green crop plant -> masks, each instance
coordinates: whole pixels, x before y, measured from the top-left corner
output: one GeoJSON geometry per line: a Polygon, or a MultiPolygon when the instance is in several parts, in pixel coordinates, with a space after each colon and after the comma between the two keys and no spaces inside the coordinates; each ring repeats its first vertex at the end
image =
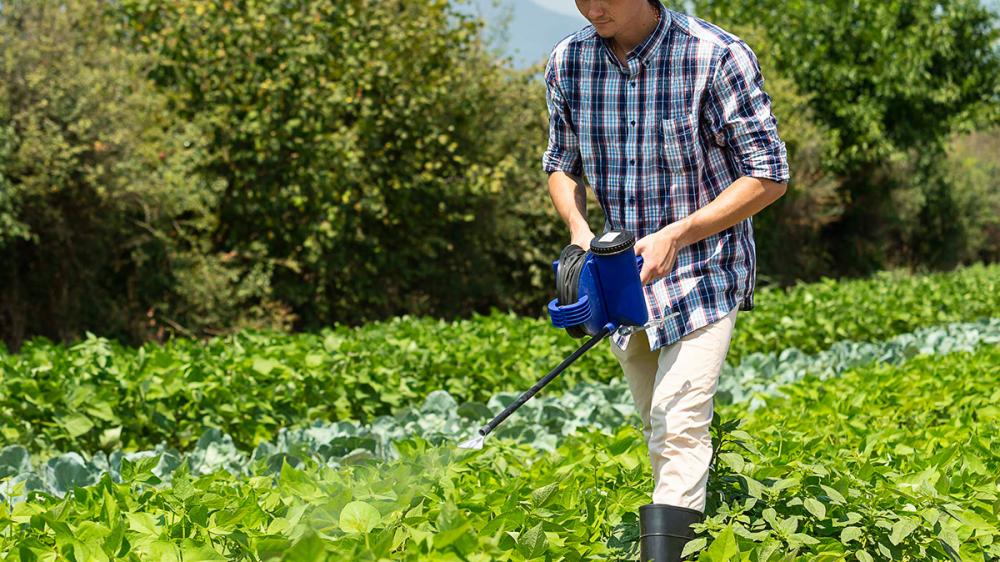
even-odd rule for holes
{"type": "MultiPolygon", "coordinates": [[[[475,430],[519,396],[507,391],[494,395],[487,404],[469,402],[459,405],[447,391],[433,391],[419,407],[404,408],[394,416],[381,416],[369,425],[346,422],[320,422],[281,429],[273,441],[263,442],[251,451],[240,450],[230,436],[214,428],[205,430],[193,447],[182,452],[162,444],[151,450],[130,452],[120,450],[91,453],[77,451],[49,456],[43,451],[30,452],[19,444],[0,448],[0,475],[14,475],[16,480],[25,480],[26,492],[35,489],[61,495],[74,487],[94,484],[106,473],[119,480],[122,462],[159,455],[160,460],[153,472],[168,481],[172,472],[184,462],[193,475],[207,474],[223,468],[235,474],[253,474],[257,463],[261,462],[274,471],[285,461],[295,464],[308,459],[331,466],[356,463],[361,459],[378,458],[390,460],[398,456],[394,443],[416,435],[435,445],[465,440],[473,435],[475,430]]],[[[777,354],[751,354],[737,367],[723,370],[716,403],[745,402],[750,412],[764,405],[768,396],[781,395],[781,389],[807,375],[823,380],[876,364],[899,365],[918,355],[971,351],[982,345],[1000,343],[1000,319],[927,328],[880,343],[841,342],[816,355],[804,355],[793,349],[777,354]]],[[[562,440],[581,428],[592,427],[610,434],[622,426],[639,420],[626,382],[619,378],[606,383],[581,383],[560,394],[537,395],[493,433],[490,438],[507,438],[526,443],[537,449],[554,450],[562,440]]]]}
{"type": "MultiPolygon", "coordinates": [[[[458,402],[485,402],[497,392],[523,390],[568,355],[580,343],[543,320],[498,313],[453,322],[404,317],[355,329],[336,327],[312,335],[249,331],[203,342],[179,339],[162,346],[151,343],[135,350],[95,336],[69,347],[34,339],[17,354],[0,353],[0,435],[7,444],[21,444],[31,450],[137,450],[163,442],[181,449],[189,448],[208,427],[230,434],[237,445],[246,449],[273,438],[279,429],[316,421],[369,421],[421,403],[434,390],[445,390],[458,402]]],[[[754,352],[776,352],[794,347],[805,353],[816,353],[846,339],[873,342],[928,326],[1000,316],[1000,266],[976,266],[946,274],[912,277],[885,275],[862,281],[802,285],[789,291],[761,290],[755,311],[740,313],[728,362],[735,367],[754,352]]],[[[606,382],[620,377],[620,367],[606,348],[583,355],[548,393],[582,382],[606,382]]]]}
{"type": "MultiPolygon", "coordinates": [[[[629,425],[609,434],[586,429],[566,438],[554,452],[540,452],[527,445],[498,439],[478,453],[431,445],[417,437],[398,442],[401,458],[388,463],[366,461],[340,468],[284,464],[278,472],[240,478],[223,470],[197,477],[182,466],[164,487],[152,471],[156,458],[123,464],[120,484],[107,475],[94,486],[76,489],[62,499],[39,494],[0,510],[0,555],[42,558],[54,554],[80,559],[125,558],[269,560],[282,557],[315,559],[600,560],[634,557],[637,507],[649,501],[648,461],[639,428],[629,425]]],[[[743,404],[721,407],[713,427],[715,450],[709,489],[708,515],[690,549],[698,560],[972,560],[999,556],[997,505],[1000,470],[999,347],[988,343],[971,352],[916,357],[901,366],[875,365],[823,381],[809,376],[751,413],[743,404]]]]}

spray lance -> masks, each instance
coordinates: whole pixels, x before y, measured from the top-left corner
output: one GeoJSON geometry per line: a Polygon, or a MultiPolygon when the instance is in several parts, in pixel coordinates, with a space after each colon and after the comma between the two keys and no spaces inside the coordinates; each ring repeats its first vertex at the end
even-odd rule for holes
{"type": "Polygon", "coordinates": [[[648,316],[640,278],[643,258],[634,254],[635,236],[627,231],[613,230],[604,233],[591,242],[589,252],[573,244],[564,248],[558,260],[553,262],[558,296],[548,303],[547,309],[553,326],[565,329],[575,339],[591,336],[587,341],[477,432],[480,435],[457,445],[467,449],[481,449],[487,435],[577,359],[606,337],[617,331],[624,335],[660,324],[667,319],[647,323],[648,316]]]}

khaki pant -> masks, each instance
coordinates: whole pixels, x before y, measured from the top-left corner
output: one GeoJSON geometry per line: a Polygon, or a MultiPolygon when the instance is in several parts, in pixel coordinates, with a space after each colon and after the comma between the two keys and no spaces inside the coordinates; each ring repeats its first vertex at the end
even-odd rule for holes
{"type": "Polygon", "coordinates": [[[611,348],[621,365],[643,423],[643,432],[649,451],[654,481],[653,502],[704,511],[712,450],[710,429],[713,413],[713,400],[736,320],[738,307],[720,320],[695,331],[672,344],[650,352],[646,331],[638,331],[631,336],[624,352],[612,341],[611,348]]]}

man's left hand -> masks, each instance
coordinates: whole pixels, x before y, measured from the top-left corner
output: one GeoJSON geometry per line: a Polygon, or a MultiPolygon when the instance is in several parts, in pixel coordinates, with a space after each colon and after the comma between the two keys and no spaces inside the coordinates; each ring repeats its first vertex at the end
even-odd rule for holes
{"type": "Polygon", "coordinates": [[[668,274],[674,267],[678,252],[684,245],[681,241],[683,227],[681,222],[669,224],[662,229],[638,240],[634,247],[635,254],[643,256],[643,266],[640,274],[641,284],[646,285],[668,274]]]}

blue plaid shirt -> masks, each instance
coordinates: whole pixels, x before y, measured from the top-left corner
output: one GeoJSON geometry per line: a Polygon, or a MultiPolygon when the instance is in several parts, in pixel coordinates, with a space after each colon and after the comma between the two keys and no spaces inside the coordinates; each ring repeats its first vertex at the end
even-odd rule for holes
{"type": "MultiPolygon", "coordinates": [[[[590,25],[560,41],[552,51],[545,70],[550,142],[541,160],[546,173],[560,170],[587,178],[606,217],[605,229],[626,229],[641,238],[687,216],[710,202],[742,175],[787,182],[789,178],[785,144],[780,140],[756,56],[743,40],[706,21],[659,6],[661,16],[655,30],[627,55],[627,64],[622,65],[607,42],[590,25]]],[[[651,349],[657,349],[722,318],[738,306],[742,310],[752,310],[756,265],[752,220],[748,219],[680,250],[673,272],[643,287],[649,316],[658,325],[647,330],[651,349]]],[[[612,339],[624,350],[630,336],[615,333],[612,339]]]]}

